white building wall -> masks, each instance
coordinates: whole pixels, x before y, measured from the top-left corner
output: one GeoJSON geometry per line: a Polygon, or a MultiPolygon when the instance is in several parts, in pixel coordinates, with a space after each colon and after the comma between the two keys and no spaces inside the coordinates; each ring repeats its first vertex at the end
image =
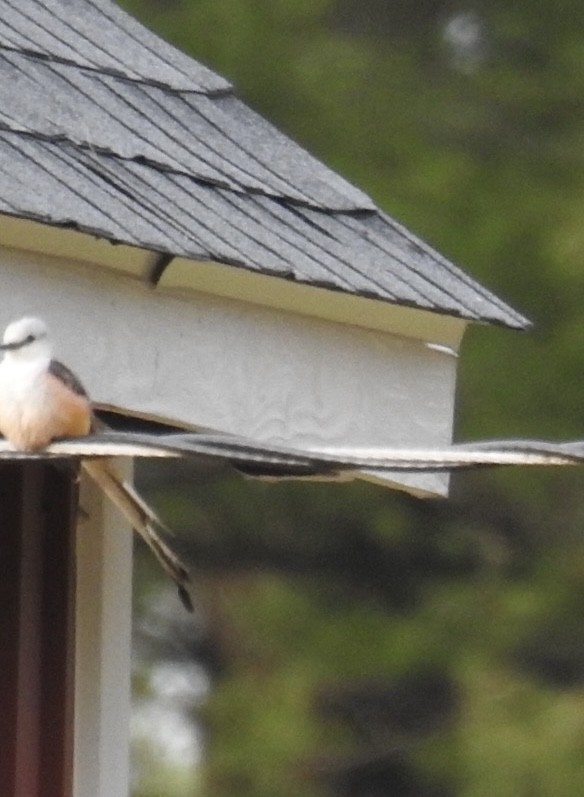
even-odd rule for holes
{"type": "MultiPolygon", "coordinates": [[[[51,325],[56,343],[56,355],[80,375],[97,404],[187,426],[223,431],[294,445],[334,445],[441,446],[451,441],[457,357],[447,350],[430,348],[426,340],[353,326],[203,293],[159,290],[136,278],[85,263],[0,248],[1,325],[24,314],[39,314],[51,325]]],[[[414,474],[395,476],[395,485],[430,494],[443,494],[447,488],[447,475],[414,474]]]]}

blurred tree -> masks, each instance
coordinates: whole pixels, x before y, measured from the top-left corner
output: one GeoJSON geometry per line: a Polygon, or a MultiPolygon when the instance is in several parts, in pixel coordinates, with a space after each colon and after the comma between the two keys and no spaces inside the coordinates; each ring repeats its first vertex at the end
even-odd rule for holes
{"type": "MultiPolygon", "coordinates": [[[[156,634],[145,634],[160,608],[159,587],[143,563],[138,588],[141,640],[166,637],[168,659],[202,662],[214,688],[192,715],[205,731],[205,754],[197,793],[204,797],[342,796],[573,797],[580,794],[584,767],[584,636],[583,499],[580,472],[480,474],[456,478],[451,502],[421,502],[368,485],[260,485],[233,476],[157,470],[143,476],[197,568],[199,625],[154,623],[156,634]]],[[[331,165],[370,192],[380,204],[534,319],[534,332],[522,336],[494,329],[474,329],[465,344],[460,386],[460,436],[581,436],[580,385],[584,331],[580,316],[584,283],[584,162],[584,60],[582,56],[584,7],[575,0],[443,2],[436,0],[124,0],[124,5],[166,38],[234,81],[247,101],[331,165]]]]}

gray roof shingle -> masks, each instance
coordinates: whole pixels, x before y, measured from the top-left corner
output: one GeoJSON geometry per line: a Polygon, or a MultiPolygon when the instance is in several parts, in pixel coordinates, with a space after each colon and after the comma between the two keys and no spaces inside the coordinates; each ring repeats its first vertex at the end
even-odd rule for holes
{"type": "Polygon", "coordinates": [[[233,96],[228,83],[156,37],[107,0],[0,0],[0,212],[56,225],[69,226],[111,240],[187,258],[213,260],[307,284],[465,318],[523,329],[528,321],[378,209],[368,197],[301,148],[233,96]]]}

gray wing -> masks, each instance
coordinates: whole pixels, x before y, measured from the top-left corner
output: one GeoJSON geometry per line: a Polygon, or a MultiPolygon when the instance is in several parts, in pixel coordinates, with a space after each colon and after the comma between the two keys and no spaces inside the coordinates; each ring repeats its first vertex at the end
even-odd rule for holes
{"type": "Polygon", "coordinates": [[[49,365],[49,373],[50,373],[62,382],[70,389],[78,395],[88,397],[88,394],[79,378],[66,366],[58,360],[52,359],[49,365]]]}

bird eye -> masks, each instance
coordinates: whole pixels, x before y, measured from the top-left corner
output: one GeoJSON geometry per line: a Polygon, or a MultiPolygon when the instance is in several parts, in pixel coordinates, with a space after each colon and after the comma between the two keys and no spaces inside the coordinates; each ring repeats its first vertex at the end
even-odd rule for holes
{"type": "Polygon", "coordinates": [[[25,339],[23,342],[25,344],[31,343],[35,340],[35,336],[33,334],[29,334],[25,339]]]}

